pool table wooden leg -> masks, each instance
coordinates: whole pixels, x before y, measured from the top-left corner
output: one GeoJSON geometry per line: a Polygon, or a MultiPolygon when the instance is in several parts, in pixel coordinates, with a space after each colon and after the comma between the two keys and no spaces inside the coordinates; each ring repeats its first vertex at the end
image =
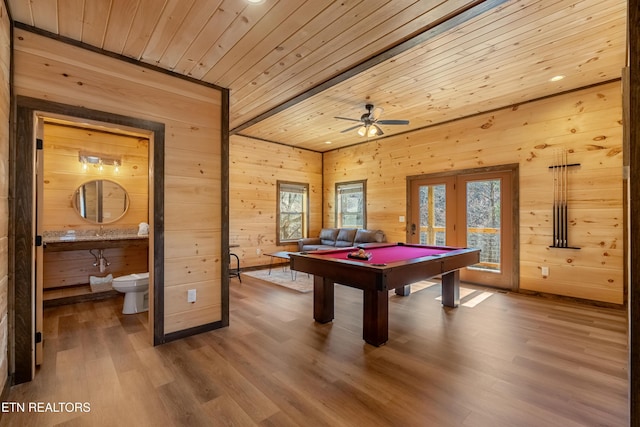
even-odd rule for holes
{"type": "Polygon", "coordinates": [[[442,275],[442,305],[450,307],[458,307],[459,303],[460,303],[459,270],[456,269],[442,275]]]}
{"type": "Polygon", "coordinates": [[[409,296],[411,291],[411,285],[407,285],[397,288],[395,288],[395,294],[399,296],[409,296]]]}
{"type": "Polygon", "coordinates": [[[388,291],[364,290],[363,327],[363,337],[366,342],[375,346],[379,346],[385,343],[388,339],[388,291]]]}
{"type": "Polygon", "coordinates": [[[323,323],[331,322],[334,318],[334,285],[333,281],[317,275],[314,275],[314,318],[316,322],[323,323]]]}

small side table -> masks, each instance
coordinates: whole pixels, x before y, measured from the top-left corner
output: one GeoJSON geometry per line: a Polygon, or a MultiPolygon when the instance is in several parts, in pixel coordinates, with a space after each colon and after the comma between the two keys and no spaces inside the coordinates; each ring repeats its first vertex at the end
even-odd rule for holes
{"type": "MultiPolygon", "coordinates": [[[[288,261],[289,259],[290,261],[289,253],[291,252],[282,251],[278,251],[280,252],[269,253],[263,254],[269,256],[270,256],[269,273],[268,273],[270,276],[274,258],[276,258],[283,259],[288,261]]],[[[294,281],[296,276],[294,270],[290,269],[292,281],[293,279],[294,281]]],[[[286,264],[287,266],[286,262],[283,266],[283,268],[286,272],[286,264]]]]}

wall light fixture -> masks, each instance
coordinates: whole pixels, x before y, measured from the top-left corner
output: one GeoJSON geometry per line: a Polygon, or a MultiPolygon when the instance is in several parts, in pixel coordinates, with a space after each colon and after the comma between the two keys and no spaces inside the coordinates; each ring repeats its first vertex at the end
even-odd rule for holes
{"type": "Polygon", "coordinates": [[[88,169],[89,165],[93,165],[98,168],[101,172],[105,166],[114,166],[114,170],[117,174],[122,163],[122,159],[109,156],[92,153],[80,152],[78,156],[78,160],[82,165],[82,169],[86,171],[88,169]]]}

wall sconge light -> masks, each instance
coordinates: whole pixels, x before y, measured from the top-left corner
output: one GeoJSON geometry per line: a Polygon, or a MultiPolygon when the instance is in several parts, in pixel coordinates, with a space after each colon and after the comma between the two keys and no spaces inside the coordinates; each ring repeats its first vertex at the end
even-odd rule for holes
{"type": "Polygon", "coordinates": [[[114,166],[114,172],[118,173],[119,168],[122,164],[121,159],[90,153],[85,153],[81,152],[78,156],[78,161],[82,164],[82,168],[85,172],[87,170],[89,165],[93,165],[97,166],[98,170],[101,171],[104,169],[104,166],[114,166]]]}

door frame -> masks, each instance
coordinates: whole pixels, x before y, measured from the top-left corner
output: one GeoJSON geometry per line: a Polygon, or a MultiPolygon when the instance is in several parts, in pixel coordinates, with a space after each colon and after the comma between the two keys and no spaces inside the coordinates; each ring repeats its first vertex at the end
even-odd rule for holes
{"type": "Polygon", "coordinates": [[[164,252],[164,157],[165,124],[161,123],[18,95],[15,99],[15,113],[9,159],[13,167],[10,173],[9,227],[9,276],[10,298],[9,305],[14,327],[10,334],[9,360],[12,366],[14,384],[31,381],[35,374],[35,274],[34,270],[35,254],[35,225],[33,220],[35,212],[35,118],[37,114],[59,115],[148,131],[150,135],[150,182],[153,236],[150,254],[153,266],[153,297],[150,309],[150,320],[154,346],[164,342],[164,252]]]}
{"type": "MultiPolygon", "coordinates": [[[[511,178],[511,198],[512,204],[511,213],[512,223],[511,225],[512,241],[513,267],[511,273],[511,287],[508,289],[515,292],[519,291],[519,277],[520,263],[519,250],[520,246],[519,229],[519,163],[510,164],[500,165],[478,168],[455,170],[410,176],[406,177],[406,222],[405,237],[406,241],[410,241],[411,235],[410,224],[414,223],[418,220],[413,217],[413,207],[411,204],[411,192],[414,181],[430,179],[428,180],[434,180],[454,177],[460,175],[469,175],[502,172],[510,172],[511,178]]],[[[506,251],[510,248],[504,248],[506,251]]]]}

